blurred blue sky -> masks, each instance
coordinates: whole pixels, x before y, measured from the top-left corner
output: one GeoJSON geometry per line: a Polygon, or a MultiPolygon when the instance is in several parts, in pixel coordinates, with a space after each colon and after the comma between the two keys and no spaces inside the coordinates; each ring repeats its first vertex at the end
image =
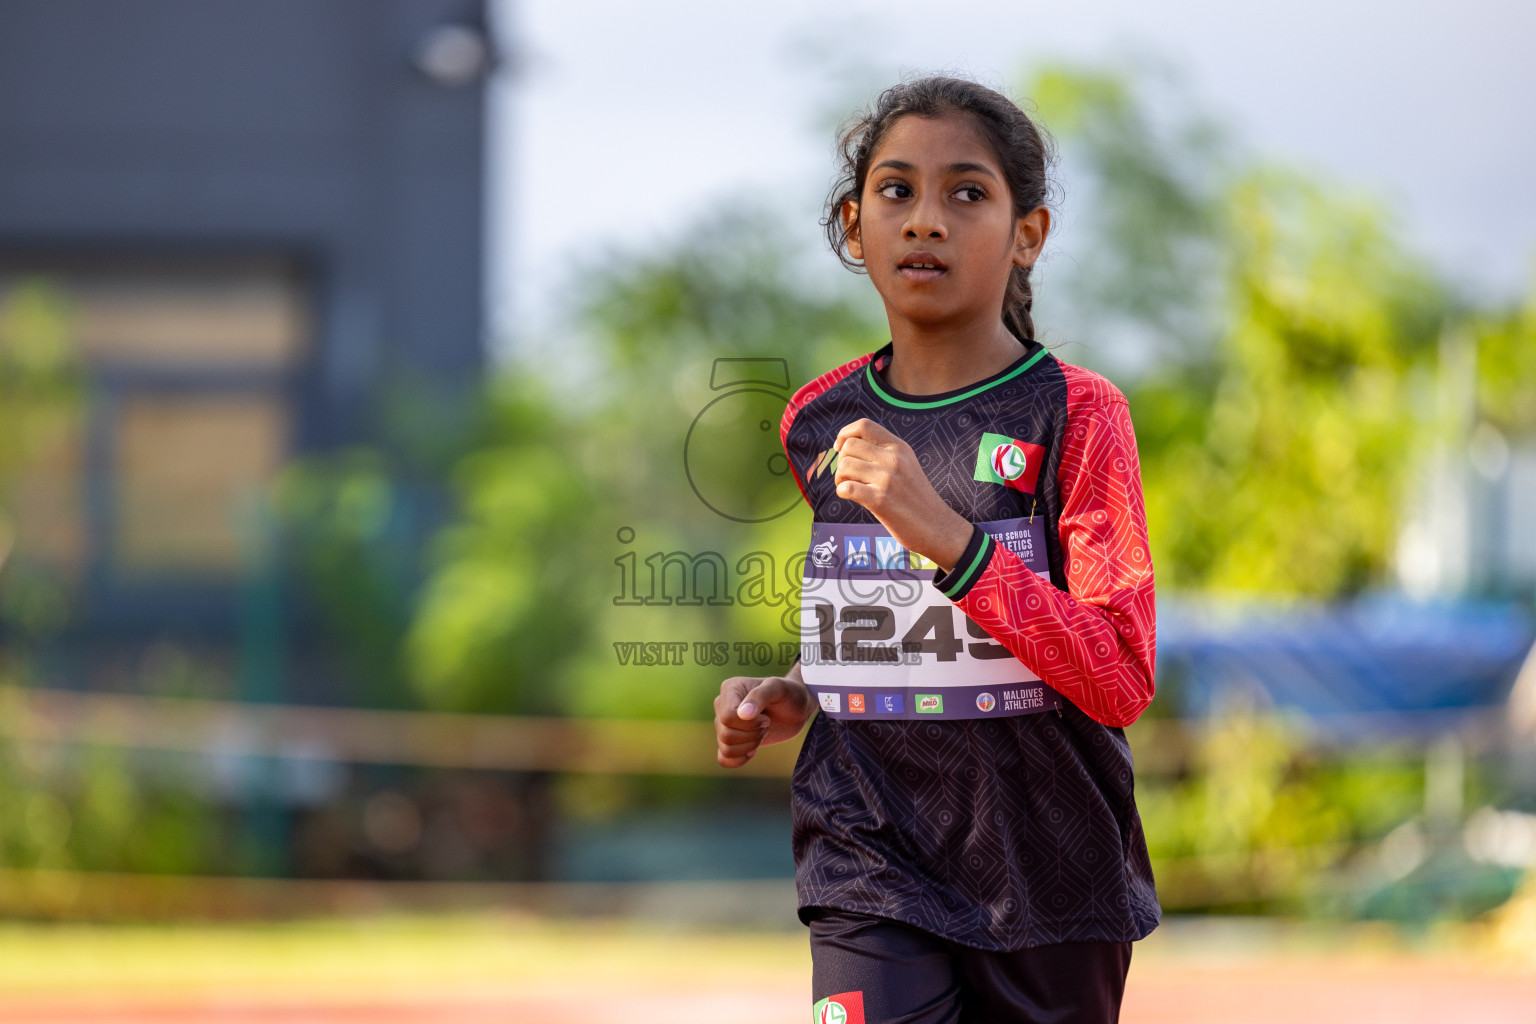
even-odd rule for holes
{"type": "MultiPolygon", "coordinates": [[[[1522,293],[1536,264],[1536,65],[1528,51],[1536,33],[1536,5],[1510,0],[1304,0],[1262,5],[1193,0],[1040,3],[1033,0],[982,0],[958,5],[889,0],[866,2],[660,0],[638,5],[600,0],[498,0],[499,25],[514,58],[495,86],[492,120],[490,311],[493,337],[504,341],[548,325],[573,259],[598,256],[610,246],[664,246],[693,216],[721,203],[767,204],[785,211],[793,235],[814,242],[816,213],[831,170],[828,108],[906,70],[959,69],[996,83],[1012,83],[1031,60],[1053,57],[1099,59],[1130,48],[1162,56],[1253,151],[1315,170],[1382,196],[1398,210],[1411,238],[1455,279],[1487,298],[1522,293]]],[[[1057,245],[1071,254],[1071,196],[1057,245]]],[[[838,272],[830,254],[820,253],[827,274],[838,272]]]]}

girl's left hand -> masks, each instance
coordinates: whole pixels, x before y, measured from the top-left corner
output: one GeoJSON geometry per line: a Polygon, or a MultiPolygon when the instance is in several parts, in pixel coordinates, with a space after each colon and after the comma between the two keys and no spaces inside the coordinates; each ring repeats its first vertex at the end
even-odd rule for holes
{"type": "Polygon", "coordinates": [[[839,454],[834,480],[837,496],[854,501],[870,511],[899,544],[936,562],[946,572],[950,571],[963,553],[973,533],[973,525],[948,506],[932,486],[912,449],[907,443],[873,420],[862,418],[846,425],[839,431],[833,447],[839,454]]]}

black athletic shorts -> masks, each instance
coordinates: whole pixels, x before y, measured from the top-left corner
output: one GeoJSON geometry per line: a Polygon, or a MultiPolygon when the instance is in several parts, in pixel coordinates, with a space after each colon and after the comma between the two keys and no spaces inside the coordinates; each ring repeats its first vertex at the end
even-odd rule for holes
{"type": "Polygon", "coordinates": [[[1130,942],[1080,942],[1044,945],[1017,952],[994,952],[961,945],[893,920],[823,908],[808,910],[813,967],[813,1024],[1113,1024],[1117,1021],[1132,949],[1130,942]]]}

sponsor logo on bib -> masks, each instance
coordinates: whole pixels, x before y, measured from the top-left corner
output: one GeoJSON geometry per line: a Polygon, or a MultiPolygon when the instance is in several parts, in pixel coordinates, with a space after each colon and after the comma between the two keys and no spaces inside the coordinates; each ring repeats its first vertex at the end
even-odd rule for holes
{"type": "Polygon", "coordinates": [[[850,713],[862,714],[866,712],[865,696],[861,693],[850,693],[848,696],[848,709],[850,713]]]}
{"type": "Polygon", "coordinates": [[[939,714],[943,712],[943,699],[941,694],[916,694],[916,709],[917,713],[939,714]]]}
{"type": "Polygon", "coordinates": [[[877,712],[888,714],[902,714],[904,709],[903,694],[877,694],[877,712]]]}
{"type": "Polygon", "coordinates": [[[834,692],[824,692],[818,692],[818,698],[821,708],[828,713],[840,713],[841,709],[841,694],[834,692]]]}
{"type": "Polygon", "coordinates": [[[991,712],[996,706],[996,700],[992,694],[988,692],[983,692],[977,696],[976,701],[977,708],[984,713],[991,712]]]}

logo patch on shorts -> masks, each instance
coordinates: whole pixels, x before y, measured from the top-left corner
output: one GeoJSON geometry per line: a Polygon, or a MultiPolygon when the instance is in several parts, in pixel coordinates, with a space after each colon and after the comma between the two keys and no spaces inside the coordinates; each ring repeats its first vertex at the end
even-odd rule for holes
{"type": "Polygon", "coordinates": [[[813,1007],[813,1024],[865,1024],[862,991],[853,991],[834,995],[816,1002],[813,1007]]]}

